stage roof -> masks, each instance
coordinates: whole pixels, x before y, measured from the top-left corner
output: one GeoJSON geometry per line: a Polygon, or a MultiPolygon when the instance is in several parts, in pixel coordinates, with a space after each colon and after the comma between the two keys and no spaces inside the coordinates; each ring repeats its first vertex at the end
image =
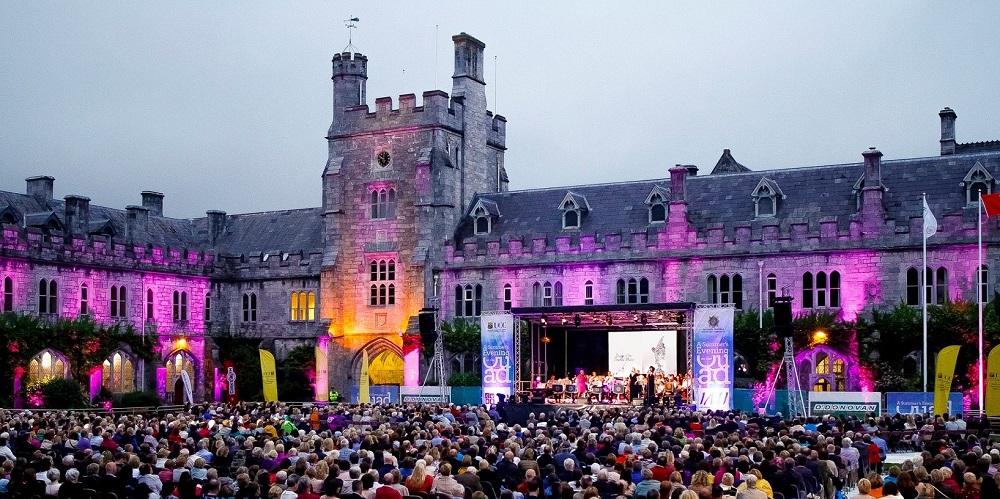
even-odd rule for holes
{"type": "Polygon", "coordinates": [[[578,305],[547,307],[513,307],[511,313],[519,319],[554,327],[597,329],[662,329],[683,328],[687,321],[687,313],[695,309],[696,304],[692,302],[617,304],[603,305],[578,305]]]}

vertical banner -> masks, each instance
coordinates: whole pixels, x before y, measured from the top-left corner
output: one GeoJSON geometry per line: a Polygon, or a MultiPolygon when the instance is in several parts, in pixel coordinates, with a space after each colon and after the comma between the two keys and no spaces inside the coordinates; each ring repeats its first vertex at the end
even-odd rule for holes
{"type": "Polygon", "coordinates": [[[506,313],[482,313],[481,318],[482,382],[482,400],[484,404],[494,404],[500,401],[496,395],[503,394],[508,397],[513,393],[514,384],[513,345],[513,325],[514,317],[506,313]]]}
{"type": "Polygon", "coordinates": [[[230,359],[225,359],[223,362],[224,375],[223,376],[226,381],[225,391],[224,396],[227,403],[232,404],[237,404],[239,400],[237,388],[237,377],[235,369],[235,365],[230,359]]]}
{"type": "Polygon", "coordinates": [[[277,402],[278,398],[276,378],[276,369],[274,356],[269,352],[259,348],[259,353],[261,366],[263,393],[265,402],[277,402]]]}
{"type": "Polygon", "coordinates": [[[328,365],[328,358],[327,354],[328,342],[325,338],[321,338],[319,342],[315,347],[315,361],[316,365],[315,382],[315,400],[319,402],[325,402],[329,400],[328,365]]]}
{"type": "Polygon", "coordinates": [[[958,354],[960,349],[960,345],[952,345],[942,349],[938,355],[935,370],[934,411],[935,416],[947,413],[948,400],[948,396],[951,389],[958,354]]]}
{"type": "Polygon", "coordinates": [[[988,375],[986,391],[985,406],[986,415],[991,417],[996,416],[1000,416],[1000,345],[991,349],[987,359],[988,365],[988,375]]]}
{"type": "Polygon", "coordinates": [[[371,404],[370,393],[369,357],[366,348],[362,353],[359,386],[359,397],[358,402],[361,404],[371,404]]]}
{"type": "Polygon", "coordinates": [[[698,410],[731,410],[734,383],[733,360],[733,331],[734,307],[701,307],[695,308],[693,336],[693,359],[694,371],[692,375],[694,387],[695,403],[698,410]]]}
{"type": "Polygon", "coordinates": [[[182,381],[184,389],[185,396],[188,402],[194,404],[193,395],[193,384],[191,378],[186,370],[181,370],[180,374],[182,381]]]}

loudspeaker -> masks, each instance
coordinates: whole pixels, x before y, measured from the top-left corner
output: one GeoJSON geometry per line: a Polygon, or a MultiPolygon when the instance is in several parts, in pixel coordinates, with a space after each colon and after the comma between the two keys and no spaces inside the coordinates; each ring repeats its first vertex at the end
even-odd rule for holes
{"type": "Polygon", "coordinates": [[[544,390],[536,389],[531,391],[530,403],[535,404],[544,404],[544,390]]]}
{"type": "Polygon", "coordinates": [[[773,301],[772,306],[774,313],[774,332],[780,338],[787,338],[792,336],[792,322],[791,297],[775,297],[773,301]]]}
{"type": "Polygon", "coordinates": [[[435,320],[435,311],[432,309],[422,309],[418,315],[419,330],[422,337],[431,341],[436,340],[437,334],[435,320]]]}

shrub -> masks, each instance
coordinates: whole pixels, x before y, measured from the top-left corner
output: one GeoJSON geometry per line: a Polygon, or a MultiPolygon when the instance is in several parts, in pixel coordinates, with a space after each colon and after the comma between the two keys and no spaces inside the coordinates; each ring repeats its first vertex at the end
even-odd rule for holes
{"type": "Polygon", "coordinates": [[[157,407],[161,405],[162,401],[157,393],[150,391],[138,391],[136,392],[127,393],[122,395],[120,404],[115,404],[119,407],[157,407]]]}
{"type": "Polygon", "coordinates": [[[461,386],[481,386],[481,380],[479,374],[474,372],[454,372],[448,379],[448,385],[456,387],[461,386]]]}
{"type": "Polygon", "coordinates": [[[87,408],[89,405],[87,398],[83,393],[81,385],[73,379],[53,379],[39,385],[38,390],[40,393],[43,407],[49,409],[68,409],[87,408]]]}

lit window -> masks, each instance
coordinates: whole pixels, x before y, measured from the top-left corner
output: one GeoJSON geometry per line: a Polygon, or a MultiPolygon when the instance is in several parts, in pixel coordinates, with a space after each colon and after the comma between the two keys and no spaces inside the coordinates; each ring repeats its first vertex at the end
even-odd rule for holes
{"type": "Polygon", "coordinates": [[[128,355],[121,351],[117,351],[102,363],[102,367],[103,387],[114,393],[128,393],[134,391],[134,381],[135,375],[133,363],[128,355]]]}
{"type": "Polygon", "coordinates": [[[585,282],[584,289],[584,305],[594,305],[594,289],[593,282],[589,280],[585,282]]]}
{"type": "Polygon", "coordinates": [[[299,306],[299,292],[292,291],[290,297],[290,320],[295,321],[300,321],[299,306]]]}
{"type": "Polygon", "coordinates": [[[68,363],[62,355],[54,351],[46,349],[41,351],[33,357],[29,363],[28,378],[28,383],[42,382],[54,379],[66,378],[69,376],[68,367],[68,363]]]}

